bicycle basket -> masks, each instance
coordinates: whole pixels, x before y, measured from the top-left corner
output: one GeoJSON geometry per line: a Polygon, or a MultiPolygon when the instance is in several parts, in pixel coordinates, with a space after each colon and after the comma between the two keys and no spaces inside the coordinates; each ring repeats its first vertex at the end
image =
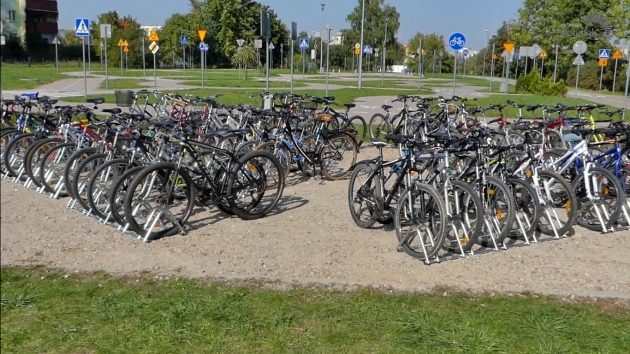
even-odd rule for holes
{"type": "Polygon", "coordinates": [[[117,90],[116,89],[115,94],[116,105],[120,107],[128,107],[132,105],[134,97],[134,92],[130,90],[117,90]]]}

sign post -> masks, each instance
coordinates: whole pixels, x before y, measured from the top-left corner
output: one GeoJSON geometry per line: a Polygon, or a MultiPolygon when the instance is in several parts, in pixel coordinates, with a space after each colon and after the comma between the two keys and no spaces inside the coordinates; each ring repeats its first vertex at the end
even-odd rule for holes
{"type": "Polygon", "coordinates": [[[90,36],[90,23],[89,19],[83,18],[75,18],[75,35],[82,38],[82,57],[83,61],[84,83],[84,98],[87,99],[87,80],[86,61],[85,44],[86,46],[85,38],[90,36]]]}
{"type": "Polygon", "coordinates": [[[573,46],[573,50],[577,55],[572,64],[577,66],[576,73],[576,80],[575,95],[577,98],[578,94],[579,74],[580,70],[580,66],[584,65],[585,63],[581,55],[585,53],[587,49],[587,46],[585,42],[581,41],[576,41],[573,46]]]}
{"type": "Polygon", "coordinates": [[[336,30],[328,26],[322,29],[322,41],[326,43],[326,85],[325,96],[328,96],[329,84],[329,59],[330,47],[330,43],[336,35],[336,30]]]}
{"type": "Polygon", "coordinates": [[[422,77],[423,73],[422,61],[423,47],[423,43],[422,39],[420,39],[419,44],[419,46],[417,50],[418,60],[418,88],[422,87],[422,77]]]}
{"type": "MultiPolygon", "coordinates": [[[[238,39],[236,40],[238,47],[238,52],[240,52],[245,41],[244,39],[238,39]]],[[[240,63],[239,64],[239,68],[238,66],[239,72],[239,79],[242,79],[242,67],[240,63]]]]}
{"type": "Polygon", "coordinates": [[[598,64],[600,67],[600,72],[599,91],[601,92],[602,88],[604,67],[608,66],[607,65],[607,62],[610,57],[610,49],[599,49],[598,54],[599,61],[598,64]]]}
{"type": "Polygon", "coordinates": [[[52,42],[55,46],[55,64],[57,76],[59,73],[58,54],[58,46],[60,42],[57,34],[53,40],[53,42],[52,42]]]}
{"type": "Polygon", "coordinates": [[[616,80],[618,65],[618,59],[621,59],[623,56],[620,50],[618,49],[612,54],[612,58],[615,59],[614,71],[613,80],[613,84],[612,91],[613,95],[615,93],[616,85],[616,80]]]}
{"type": "Polygon", "coordinates": [[[186,48],[189,44],[189,40],[187,36],[186,35],[182,35],[180,38],[180,43],[183,49],[183,53],[182,57],[183,61],[183,66],[184,72],[186,69],[186,48]]]}
{"type": "Polygon", "coordinates": [[[159,50],[160,46],[156,43],[159,41],[159,37],[155,31],[151,31],[148,39],[152,42],[150,44],[148,49],[152,52],[153,56],[154,88],[155,89],[157,90],[157,79],[156,70],[157,64],[156,55],[159,50]]]}
{"type": "Polygon", "coordinates": [[[304,79],[305,71],[305,52],[309,47],[309,43],[308,39],[304,38],[303,38],[301,39],[300,40],[300,44],[299,44],[301,52],[302,62],[302,71],[303,77],[304,79]]]}
{"type": "Polygon", "coordinates": [[[142,55],[142,60],[143,74],[143,78],[146,78],[146,68],[145,57],[146,59],[145,52],[145,40],[144,36],[141,37],[142,55]]]}
{"type": "Polygon", "coordinates": [[[461,33],[455,32],[449,37],[449,41],[448,43],[451,49],[455,51],[454,59],[453,74],[453,96],[455,96],[456,90],[456,86],[457,64],[457,52],[465,46],[466,40],[465,36],[461,33]]]}
{"type": "Polygon", "coordinates": [[[544,61],[546,57],[547,59],[547,54],[545,50],[542,50],[539,56],[540,56],[541,60],[541,78],[544,78],[544,61]]]}
{"type": "Polygon", "coordinates": [[[294,42],[297,38],[298,33],[297,28],[297,24],[296,22],[292,22],[291,39],[291,43],[290,48],[291,52],[290,61],[290,66],[291,70],[290,75],[290,92],[293,93],[293,86],[294,64],[294,42]]]}
{"type": "Polygon", "coordinates": [[[108,63],[107,54],[108,50],[107,39],[112,37],[111,36],[112,32],[111,28],[111,24],[101,24],[100,27],[100,33],[101,37],[104,41],[104,48],[105,70],[105,74],[106,78],[105,82],[107,90],[109,88],[108,83],[108,63]]]}
{"type": "Polygon", "coordinates": [[[200,50],[200,63],[202,89],[203,88],[205,87],[205,81],[204,77],[205,71],[205,55],[208,49],[207,45],[204,41],[207,31],[204,29],[198,29],[197,32],[198,36],[200,40],[199,48],[200,50]]]}
{"type": "Polygon", "coordinates": [[[553,80],[555,84],[557,80],[557,74],[558,58],[558,54],[559,46],[557,43],[555,46],[555,58],[554,69],[553,80]]]}
{"type": "Polygon", "coordinates": [[[125,40],[121,38],[118,42],[117,45],[119,47],[120,51],[120,65],[121,77],[123,74],[123,54],[122,49],[124,45],[125,40]]]}
{"type": "Polygon", "coordinates": [[[496,59],[498,59],[498,57],[496,53],[495,52],[495,44],[494,42],[492,47],[491,62],[491,66],[490,70],[491,80],[489,80],[489,84],[490,92],[492,92],[492,86],[494,74],[494,64],[496,59]]]}

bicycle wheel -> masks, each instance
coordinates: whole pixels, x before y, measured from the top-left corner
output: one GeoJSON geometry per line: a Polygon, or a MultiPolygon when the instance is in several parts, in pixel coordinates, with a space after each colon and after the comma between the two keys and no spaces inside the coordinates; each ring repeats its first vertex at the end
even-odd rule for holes
{"type": "Polygon", "coordinates": [[[40,187],[42,186],[37,171],[42,159],[49,150],[56,145],[63,143],[63,140],[59,138],[48,138],[39,140],[33,144],[27,153],[25,159],[24,165],[26,174],[31,180],[35,186],[40,187]]]}
{"type": "Polygon", "coordinates": [[[268,214],[271,210],[277,206],[284,188],[284,179],[277,177],[282,175],[283,169],[277,158],[273,155],[265,151],[254,151],[242,157],[233,168],[230,174],[226,193],[228,201],[232,211],[240,218],[246,220],[251,220],[261,218],[268,214]]]}
{"type": "Polygon", "coordinates": [[[509,237],[515,238],[520,237],[523,230],[528,237],[532,235],[538,226],[540,218],[542,214],[542,210],[540,206],[540,202],[533,187],[525,181],[517,178],[508,178],[507,183],[510,188],[511,189],[515,199],[516,213],[515,223],[509,237]]]}
{"type": "Polygon", "coordinates": [[[91,155],[82,161],[77,168],[72,177],[72,188],[75,193],[74,197],[85,210],[91,210],[87,200],[87,196],[88,182],[91,176],[93,175],[97,168],[105,162],[108,154],[104,153],[97,153],[91,155]]]}
{"type": "Polygon", "coordinates": [[[572,187],[561,175],[555,172],[546,170],[538,171],[538,182],[532,185],[536,190],[542,206],[542,214],[538,226],[538,231],[543,234],[553,236],[561,236],[567,233],[575,223],[578,215],[577,210],[578,202],[572,187]]]}
{"type": "Polygon", "coordinates": [[[356,161],[358,150],[356,143],[352,137],[344,134],[328,139],[320,153],[320,159],[322,175],[329,180],[337,180],[348,176],[351,172],[350,170],[356,161]]]}
{"type": "Polygon", "coordinates": [[[419,259],[428,263],[430,258],[434,256],[443,244],[445,233],[447,214],[445,205],[434,188],[426,184],[420,183],[415,183],[410,189],[406,189],[402,194],[394,214],[394,222],[399,245],[404,252],[413,257],[419,259]]]}
{"type": "Polygon", "coordinates": [[[385,116],[379,113],[375,113],[370,119],[369,124],[370,138],[373,140],[377,140],[381,139],[390,132],[390,124],[386,121],[385,116]]]}
{"type": "Polygon", "coordinates": [[[362,228],[371,228],[382,213],[383,209],[383,192],[380,186],[380,172],[371,165],[366,163],[361,163],[354,168],[350,178],[348,190],[348,204],[352,218],[357,225],[362,228]]]}
{"type": "Polygon", "coordinates": [[[129,166],[129,163],[127,159],[115,159],[104,163],[96,168],[87,183],[86,199],[88,206],[96,216],[102,219],[106,219],[110,209],[109,203],[110,194],[113,189],[113,185],[129,166]]]}
{"type": "MultiPolygon", "coordinates": [[[[76,147],[76,143],[63,143],[55,146],[45,154],[40,163],[39,170],[39,180],[47,192],[54,193],[63,176],[63,172],[66,164],[74,152],[76,147]]],[[[65,192],[69,191],[67,185],[65,185],[65,192]]]]}
{"type": "Polygon", "coordinates": [[[475,245],[482,230],[483,218],[483,206],[482,202],[474,188],[464,182],[456,180],[451,180],[445,199],[445,205],[449,221],[445,232],[444,246],[449,252],[468,251],[475,245]]]}
{"type": "MultiPolygon", "coordinates": [[[[16,136],[7,146],[4,152],[3,159],[4,166],[8,175],[11,176],[17,176],[24,163],[24,160],[28,151],[34,142],[36,137],[32,134],[21,134],[23,135],[16,136]]],[[[26,176],[23,172],[22,177],[26,176]]]]}
{"type": "Polygon", "coordinates": [[[137,166],[127,170],[114,181],[111,191],[108,196],[109,198],[108,202],[110,209],[108,214],[115,222],[124,227],[127,223],[124,212],[124,202],[131,183],[140,171],[144,170],[145,166],[137,166]]]}
{"type": "Polygon", "coordinates": [[[514,196],[504,182],[493,176],[487,176],[481,192],[481,198],[485,213],[483,222],[483,226],[481,234],[479,238],[480,244],[484,247],[493,247],[496,242],[497,247],[502,243],[509,233],[512,227],[516,213],[514,196]]]}
{"type": "Polygon", "coordinates": [[[286,180],[290,170],[292,158],[292,155],[289,149],[288,149],[281,143],[273,141],[269,141],[263,143],[256,146],[253,150],[266,151],[273,154],[277,158],[281,164],[283,168],[283,178],[286,180]]]}
{"type": "Polygon", "coordinates": [[[71,198],[76,199],[77,197],[77,193],[74,187],[75,184],[73,179],[76,171],[82,162],[86,159],[93,154],[97,152],[97,148],[93,147],[88,147],[73,152],[72,156],[70,156],[63,170],[63,174],[64,182],[66,190],[71,197],[71,198]]]}
{"type": "Polygon", "coordinates": [[[0,137],[0,171],[3,175],[7,172],[4,166],[4,155],[9,143],[16,137],[21,134],[14,128],[8,128],[2,130],[0,137]]]}
{"type": "Polygon", "coordinates": [[[161,162],[145,168],[139,172],[131,183],[125,198],[124,207],[125,218],[129,225],[129,229],[135,232],[149,240],[174,234],[179,231],[179,226],[183,227],[192,212],[194,204],[194,186],[192,180],[186,172],[173,163],[167,162],[161,162]]]}
{"type": "Polygon", "coordinates": [[[601,231],[605,228],[610,229],[616,224],[620,216],[622,206],[625,201],[625,193],[618,178],[609,171],[605,169],[597,167],[590,167],[589,172],[590,177],[586,182],[582,173],[581,173],[573,180],[572,185],[574,189],[578,204],[577,205],[578,213],[577,223],[581,226],[594,231],[601,231]],[[587,187],[592,194],[589,198],[587,191],[587,187]]]}
{"type": "Polygon", "coordinates": [[[357,143],[358,148],[366,141],[368,137],[368,133],[367,124],[364,118],[358,115],[350,117],[347,123],[344,128],[344,131],[349,134],[354,138],[357,143]]]}

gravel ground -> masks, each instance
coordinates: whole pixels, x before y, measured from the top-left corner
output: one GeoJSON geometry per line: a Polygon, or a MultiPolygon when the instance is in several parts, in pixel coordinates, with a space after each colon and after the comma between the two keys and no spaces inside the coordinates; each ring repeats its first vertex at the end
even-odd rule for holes
{"type": "MultiPolygon", "coordinates": [[[[527,246],[498,251],[478,251],[473,257],[445,260],[428,266],[396,250],[396,238],[393,231],[381,229],[362,230],[353,223],[347,207],[347,181],[300,180],[297,176],[290,176],[289,186],[285,190],[280,212],[262,219],[248,222],[223,214],[212,208],[202,210],[194,216],[193,230],[184,236],[173,236],[145,244],[129,234],[124,235],[113,228],[65,207],[67,200],[54,200],[6,180],[1,181],[1,265],[41,265],[73,271],[103,271],[118,275],[145,273],[160,277],[183,277],[262,282],[283,288],[298,285],[313,285],[338,288],[370,287],[412,291],[429,291],[443,287],[474,292],[503,293],[529,292],[565,297],[584,297],[630,299],[630,230],[601,235],[578,227],[573,236],[557,240],[549,239],[527,246]]],[[[365,150],[359,158],[365,158],[365,150]]]]}

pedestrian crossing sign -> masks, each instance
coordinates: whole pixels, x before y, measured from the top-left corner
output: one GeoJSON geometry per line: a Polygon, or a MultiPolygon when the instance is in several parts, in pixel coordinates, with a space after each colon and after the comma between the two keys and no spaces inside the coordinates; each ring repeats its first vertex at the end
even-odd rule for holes
{"type": "Polygon", "coordinates": [[[79,37],[88,37],[90,36],[89,19],[81,18],[76,18],[75,21],[75,35],[79,37]]]}

